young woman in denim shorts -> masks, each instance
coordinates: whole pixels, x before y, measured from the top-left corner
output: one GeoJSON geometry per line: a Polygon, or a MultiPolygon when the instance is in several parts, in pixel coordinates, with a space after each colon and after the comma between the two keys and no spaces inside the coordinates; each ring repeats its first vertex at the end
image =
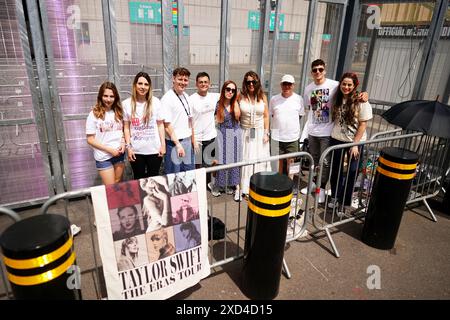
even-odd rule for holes
{"type": "Polygon", "coordinates": [[[97,102],[88,116],[86,124],[87,143],[94,149],[94,157],[96,161],[96,167],[104,185],[111,184],[120,182],[124,169],[125,144],[123,130],[123,112],[118,91],[115,85],[110,82],[104,82],[100,87],[97,98],[97,102]]]}

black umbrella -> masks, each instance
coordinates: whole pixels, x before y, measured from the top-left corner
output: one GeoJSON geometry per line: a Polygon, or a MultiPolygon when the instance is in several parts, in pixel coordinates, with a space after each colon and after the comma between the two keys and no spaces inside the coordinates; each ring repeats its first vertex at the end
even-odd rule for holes
{"type": "Polygon", "coordinates": [[[436,100],[435,101],[423,100],[412,100],[402,102],[393,106],[388,110],[382,114],[382,117],[390,123],[399,126],[404,129],[419,131],[431,136],[435,136],[445,138],[450,138],[450,106],[444,104],[436,100]]]}

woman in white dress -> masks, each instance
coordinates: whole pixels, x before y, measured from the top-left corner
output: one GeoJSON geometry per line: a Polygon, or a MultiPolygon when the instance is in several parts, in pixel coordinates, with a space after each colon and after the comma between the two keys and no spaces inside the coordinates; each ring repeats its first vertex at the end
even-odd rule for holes
{"type": "MultiPolygon", "coordinates": [[[[269,115],[267,98],[262,89],[260,80],[258,75],[252,71],[248,71],[244,76],[239,103],[241,112],[240,119],[241,128],[242,128],[243,161],[253,160],[260,158],[265,158],[270,156],[269,138],[269,115]]],[[[271,167],[270,162],[267,162],[254,165],[242,167],[241,190],[244,195],[248,195],[249,191],[249,185],[251,176],[255,173],[263,171],[271,171],[271,167]]]]}

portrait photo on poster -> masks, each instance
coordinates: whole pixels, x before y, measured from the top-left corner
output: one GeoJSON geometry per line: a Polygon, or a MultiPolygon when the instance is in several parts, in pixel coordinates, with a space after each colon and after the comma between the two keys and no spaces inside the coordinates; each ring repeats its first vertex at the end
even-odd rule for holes
{"type": "Polygon", "coordinates": [[[108,208],[113,209],[133,205],[140,203],[140,195],[139,184],[137,180],[134,180],[108,185],[105,186],[105,188],[107,198],[108,208]]]}
{"type": "Polygon", "coordinates": [[[191,170],[192,171],[183,171],[178,173],[172,174],[167,175],[169,186],[169,191],[172,196],[176,196],[192,192],[197,191],[197,185],[195,171],[191,170]]]}
{"type": "Polygon", "coordinates": [[[144,225],[140,203],[135,205],[131,205],[109,210],[110,216],[111,226],[113,234],[113,240],[115,241],[127,238],[145,233],[144,225]]]}
{"type": "Polygon", "coordinates": [[[122,271],[135,268],[149,263],[147,246],[145,234],[141,234],[143,235],[134,236],[117,241],[114,242],[114,244],[117,262],[117,267],[119,272],[122,271]]]}
{"type": "Polygon", "coordinates": [[[152,262],[168,257],[176,253],[174,242],[174,238],[173,227],[168,227],[166,228],[162,228],[158,230],[152,232],[146,233],[146,240],[147,244],[149,261],[152,262]]]}
{"type": "Polygon", "coordinates": [[[174,225],[192,220],[199,218],[199,212],[198,195],[196,191],[191,193],[184,194],[177,196],[171,197],[172,217],[172,224],[174,225]]]}
{"type": "Polygon", "coordinates": [[[176,249],[177,252],[187,250],[195,247],[201,245],[200,219],[196,219],[198,220],[194,220],[174,226],[175,239],[176,249]]]}
{"type": "Polygon", "coordinates": [[[144,220],[144,225],[146,232],[149,232],[171,225],[171,208],[170,195],[168,188],[167,178],[164,176],[159,176],[155,177],[145,178],[139,180],[139,184],[142,191],[142,212],[144,220]]]}

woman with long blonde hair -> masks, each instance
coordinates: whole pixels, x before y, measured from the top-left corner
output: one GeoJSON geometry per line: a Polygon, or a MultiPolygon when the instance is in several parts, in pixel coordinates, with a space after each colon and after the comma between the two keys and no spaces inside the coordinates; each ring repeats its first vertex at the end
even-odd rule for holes
{"type": "Polygon", "coordinates": [[[131,97],[123,101],[124,115],[124,129],[126,146],[128,151],[128,157],[133,171],[134,179],[139,179],[159,175],[159,171],[166,148],[165,144],[164,121],[162,114],[160,100],[152,95],[152,85],[150,77],[146,72],[139,72],[134,78],[131,97]]]}
{"type": "Polygon", "coordinates": [[[100,86],[97,98],[97,102],[88,116],[86,126],[87,143],[94,149],[94,157],[96,161],[96,167],[104,185],[117,183],[121,181],[124,169],[124,160],[125,144],[123,134],[123,110],[120,101],[120,97],[116,86],[111,82],[106,81],[100,86]]]}

